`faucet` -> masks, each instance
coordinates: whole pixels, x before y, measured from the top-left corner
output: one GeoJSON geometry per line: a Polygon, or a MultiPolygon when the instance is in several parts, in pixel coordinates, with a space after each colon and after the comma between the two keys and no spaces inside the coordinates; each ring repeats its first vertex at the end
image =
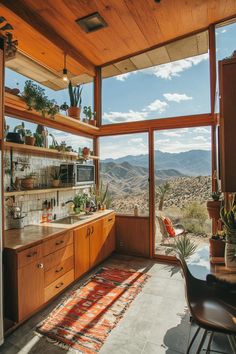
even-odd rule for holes
{"type": "Polygon", "coordinates": [[[74,205],[74,201],[73,200],[69,200],[64,203],[65,205],[69,203],[73,203],[74,205]]]}

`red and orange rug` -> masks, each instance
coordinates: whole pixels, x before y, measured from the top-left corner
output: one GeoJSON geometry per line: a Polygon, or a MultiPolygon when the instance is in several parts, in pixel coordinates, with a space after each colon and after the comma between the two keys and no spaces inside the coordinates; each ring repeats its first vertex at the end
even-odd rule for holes
{"type": "Polygon", "coordinates": [[[75,349],[82,353],[91,354],[97,353],[111,331],[122,317],[124,313],[133,300],[141,290],[148,277],[146,274],[130,270],[115,268],[106,268],[102,268],[81,287],[70,294],[47,318],[37,329],[38,332],[52,339],[59,345],[68,349],[71,348],[75,349]]]}

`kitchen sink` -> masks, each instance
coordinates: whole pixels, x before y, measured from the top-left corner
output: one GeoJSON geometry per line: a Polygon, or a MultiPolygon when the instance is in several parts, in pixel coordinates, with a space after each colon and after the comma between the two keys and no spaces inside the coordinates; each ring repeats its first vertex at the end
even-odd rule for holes
{"type": "Polygon", "coordinates": [[[92,216],[90,215],[80,215],[82,216],[76,215],[73,215],[65,217],[52,221],[52,223],[69,224],[73,224],[81,220],[84,220],[92,216]]]}

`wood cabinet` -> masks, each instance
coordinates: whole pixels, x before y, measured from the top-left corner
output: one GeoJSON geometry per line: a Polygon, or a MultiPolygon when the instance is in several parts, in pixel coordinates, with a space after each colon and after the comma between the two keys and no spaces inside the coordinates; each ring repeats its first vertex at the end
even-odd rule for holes
{"type": "Polygon", "coordinates": [[[223,60],[219,62],[219,82],[220,104],[220,133],[219,144],[220,164],[220,168],[221,190],[224,192],[236,192],[236,160],[235,147],[236,125],[236,86],[236,57],[231,59],[223,60]]]}
{"type": "Polygon", "coordinates": [[[74,239],[75,261],[75,277],[76,279],[80,277],[80,276],[88,271],[90,267],[89,246],[89,226],[85,225],[74,230],[74,239]]]}
{"type": "Polygon", "coordinates": [[[109,256],[115,250],[115,213],[110,214],[95,221],[88,222],[83,226],[77,227],[76,229],[63,232],[39,244],[17,252],[12,249],[4,249],[4,272],[5,286],[4,284],[6,317],[16,322],[18,322],[26,319],[39,309],[46,303],[61,292],[74,281],[109,256]]]}

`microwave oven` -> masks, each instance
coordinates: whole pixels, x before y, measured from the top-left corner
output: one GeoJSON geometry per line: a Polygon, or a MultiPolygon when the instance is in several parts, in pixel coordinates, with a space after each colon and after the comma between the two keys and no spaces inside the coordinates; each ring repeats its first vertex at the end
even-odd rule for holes
{"type": "Polygon", "coordinates": [[[95,176],[95,166],[93,165],[89,165],[78,163],[74,162],[76,163],[72,163],[62,164],[60,166],[60,178],[63,185],[68,186],[89,185],[90,185],[94,184],[95,176]]]}

